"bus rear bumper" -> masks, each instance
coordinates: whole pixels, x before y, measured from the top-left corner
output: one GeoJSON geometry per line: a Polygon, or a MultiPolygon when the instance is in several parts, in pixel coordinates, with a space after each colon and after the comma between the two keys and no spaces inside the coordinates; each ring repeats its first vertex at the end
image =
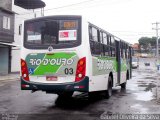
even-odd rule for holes
{"type": "Polygon", "coordinates": [[[57,83],[59,84],[55,83],[57,84],[51,83],[41,83],[35,82],[25,81],[21,76],[21,90],[31,90],[35,91],[39,90],[46,91],[48,93],[56,93],[66,91],[73,91],[88,92],[89,90],[89,77],[86,76],[83,80],[77,82],[65,83],[57,83]]]}

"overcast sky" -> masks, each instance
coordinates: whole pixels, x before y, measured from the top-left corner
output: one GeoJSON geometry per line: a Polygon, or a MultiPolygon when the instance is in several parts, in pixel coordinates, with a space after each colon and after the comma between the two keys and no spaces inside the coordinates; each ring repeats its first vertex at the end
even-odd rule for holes
{"type": "Polygon", "coordinates": [[[65,14],[82,15],[86,17],[89,21],[98,26],[104,29],[122,39],[131,43],[136,43],[140,37],[145,36],[150,37],[155,36],[155,30],[152,30],[152,27],[155,27],[151,24],[155,22],[160,22],[160,0],[43,0],[46,4],[45,11],[45,15],[65,14]]]}

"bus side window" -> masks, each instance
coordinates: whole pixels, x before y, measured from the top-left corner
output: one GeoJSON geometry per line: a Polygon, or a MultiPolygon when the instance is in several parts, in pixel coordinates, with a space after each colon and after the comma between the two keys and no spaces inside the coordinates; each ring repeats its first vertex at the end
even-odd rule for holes
{"type": "Polygon", "coordinates": [[[98,42],[98,30],[96,28],[92,27],[92,40],[98,42]]]}
{"type": "Polygon", "coordinates": [[[125,54],[125,59],[127,59],[127,45],[128,44],[124,43],[124,49],[125,53],[124,56],[125,54]]]}
{"type": "Polygon", "coordinates": [[[103,38],[104,50],[104,54],[105,56],[109,56],[109,52],[110,50],[108,44],[108,40],[107,42],[108,38],[108,37],[106,33],[103,33],[103,38]]]}
{"type": "Polygon", "coordinates": [[[115,42],[114,37],[111,37],[111,46],[115,47],[115,42]]]}
{"type": "Polygon", "coordinates": [[[126,59],[126,47],[124,42],[121,42],[121,57],[125,59],[126,59]]]}
{"type": "Polygon", "coordinates": [[[121,40],[120,45],[120,53],[122,59],[123,57],[123,44],[121,40]]]}
{"type": "Polygon", "coordinates": [[[110,36],[110,46],[112,47],[111,50],[111,56],[114,57],[115,57],[115,41],[113,36],[110,36]]]}
{"type": "Polygon", "coordinates": [[[107,34],[105,33],[103,33],[103,44],[107,45],[107,34]]]}
{"type": "Polygon", "coordinates": [[[108,55],[111,56],[112,56],[112,52],[111,43],[111,37],[108,33],[107,35],[107,41],[108,51],[108,55]]]}
{"type": "Polygon", "coordinates": [[[113,48],[112,46],[112,57],[115,57],[116,56],[115,52],[116,54],[115,50],[114,46],[113,48]]]}
{"type": "Polygon", "coordinates": [[[127,47],[125,43],[125,59],[127,59],[127,47]]]}
{"type": "Polygon", "coordinates": [[[130,50],[128,49],[130,49],[128,45],[128,47],[127,54],[129,60],[130,58],[130,50]]]}
{"type": "Polygon", "coordinates": [[[100,43],[101,55],[104,56],[104,47],[103,34],[101,30],[99,33],[100,41],[100,43]]]}
{"type": "Polygon", "coordinates": [[[127,43],[126,46],[126,59],[129,59],[129,57],[128,54],[129,56],[128,51],[129,49],[127,43]]]}
{"type": "Polygon", "coordinates": [[[113,37],[109,36],[109,44],[111,47],[112,43],[111,38],[113,37]]]}
{"type": "Polygon", "coordinates": [[[98,35],[99,37],[98,33],[98,29],[97,29],[94,27],[90,26],[89,29],[89,37],[90,35],[89,39],[90,37],[90,42],[91,54],[94,55],[100,55],[101,51],[100,44],[98,41],[98,35]]]}
{"type": "Polygon", "coordinates": [[[110,45],[110,37],[111,36],[107,35],[107,45],[110,45]]]}
{"type": "Polygon", "coordinates": [[[104,44],[103,43],[103,35],[101,31],[99,32],[100,34],[100,43],[104,44]]]}
{"type": "Polygon", "coordinates": [[[92,40],[92,29],[89,25],[89,40],[92,40]]]}

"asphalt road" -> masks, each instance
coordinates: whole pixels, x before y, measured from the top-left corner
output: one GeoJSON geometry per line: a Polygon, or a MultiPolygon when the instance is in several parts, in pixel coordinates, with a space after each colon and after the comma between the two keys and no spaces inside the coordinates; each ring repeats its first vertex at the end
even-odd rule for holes
{"type": "Polygon", "coordinates": [[[60,99],[57,95],[53,94],[47,94],[44,92],[39,91],[32,94],[30,91],[20,91],[20,81],[12,81],[0,83],[0,119],[7,120],[4,118],[12,118],[16,120],[47,120],[89,120],[108,119],[105,115],[126,114],[160,114],[160,76],[159,78],[160,73],[157,73],[155,65],[154,60],[150,59],[141,59],[139,68],[133,70],[133,76],[131,80],[127,81],[127,89],[122,91],[120,87],[113,88],[113,96],[109,99],[105,99],[103,95],[94,94],[96,97],[89,99],[87,94],[75,93],[71,99],[65,100],[60,99]],[[146,61],[150,63],[150,66],[144,66],[146,61]]]}

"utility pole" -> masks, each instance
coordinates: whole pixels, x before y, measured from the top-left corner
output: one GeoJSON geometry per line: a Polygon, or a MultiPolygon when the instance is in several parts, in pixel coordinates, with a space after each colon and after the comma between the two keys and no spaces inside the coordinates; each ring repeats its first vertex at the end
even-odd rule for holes
{"type": "Polygon", "coordinates": [[[153,25],[157,25],[155,27],[157,28],[153,28],[151,29],[156,30],[156,39],[157,37],[156,42],[156,55],[157,61],[158,63],[159,53],[159,44],[158,40],[159,36],[158,35],[158,31],[160,28],[158,26],[160,23],[159,22],[153,23],[151,24],[153,25]]]}

